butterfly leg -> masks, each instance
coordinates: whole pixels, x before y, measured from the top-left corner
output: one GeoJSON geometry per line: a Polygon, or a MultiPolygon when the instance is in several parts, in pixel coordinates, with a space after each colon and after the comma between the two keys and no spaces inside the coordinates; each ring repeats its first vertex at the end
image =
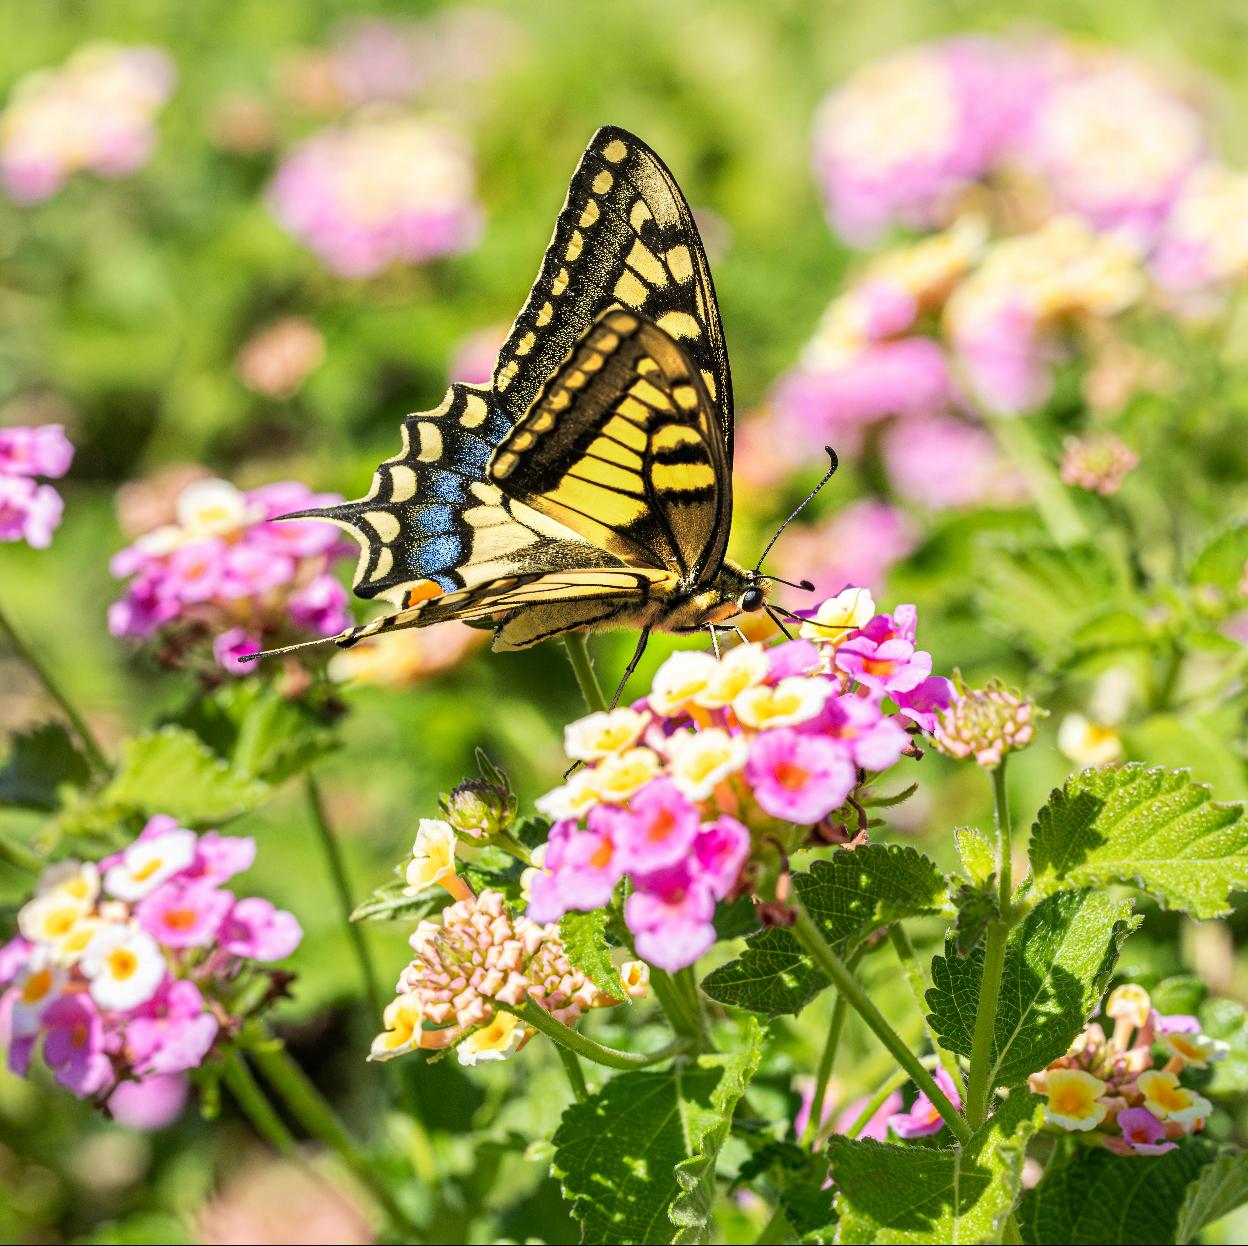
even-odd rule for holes
{"type": "Polygon", "coordinates": [[[628,682],[638,665],[646,649],[651,629],[650,626],[645,626],[642,630],[635,650],[624,672],[611,702],[610,708],[613,709],[617,707],[628,682]]]}
{"type": "Polygon", "coordinates": [[[714,623],[708,623],[707,625],[712,641],[712,646],[717,660],[721,660],[721,655],[718,638],[718,633],[714,623]]]}

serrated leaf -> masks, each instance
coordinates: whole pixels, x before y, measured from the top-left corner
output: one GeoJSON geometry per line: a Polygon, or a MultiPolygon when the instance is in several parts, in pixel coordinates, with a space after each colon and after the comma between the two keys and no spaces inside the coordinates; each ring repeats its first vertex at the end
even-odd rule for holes
{"type": "Polygon", "coordinates": [[[1086,770],[1069,778],[1064,788],[1055,790],[1034,825],[1029,850],[1038,894],[1119,882],[1136,886],[1166,905],[1204,919],[1230,913],[1230,892],[1248,887],[1248,824],[1241,805],[1215,803],[1208,788],[1193,783],[1187,771],[1167,771],[1131,764],[1118,769],[1086,770]]]}
{"type": "Polygon", "coordinates": [[[618,971],[611,958],[611,949],[606,936],[609,914],[605,908],[583,912],[572,911],[565,914],[559,924],[559,932],[572,965],[580,970],[604,994],[619,1000],[630,1001],[618,971]]]}
{"type": "Polygon", "coordinates": [[[839,1217],[836,1241],[844,1243],[972,1243],[1000,1241],[1004,1224],[1020,1196],[1025,1149],[1039,1122],[1041,1110],[1038,1097],[1019,1090],[973,1135],[968,1145],[944,1149],[833,1137],[828,1142],[830,1171],[838,1190],[836,1206],[839,1217]]]}
{"type": "Polygon", "coordinates": [[[1052,662],[1067,652],[1076,634],[1098,617],[1127,604],[1127,583],[1121,566],[1098,544],[1088,543],[1062,547],[1041,543],[1010,548],[999,546],[987,551],[983,560],[983,590],[980,600],[985,617],[999,631],[1052,662]]]}
{"type": "Polygon", "coordinates": [[[350,916],[350,921],[402,921],[414,923],[438,913],[453,899],[445,889],[437,885],[425,888],[414,895],[410,894],[405,879],[395,879],[380,887],[355,907],[350,916]]]}
{"type": "MultiPolygon", "coordinates": [[[[1131,917],[1131,903],[1096,892],[1062,892],[1042,901],[1009,933],[997,1010],[989,1085],[993,1087],[1021,1086],[1031,1074],[1065,1053],[1100,1001],[1116,963],[1121,942],[1140,921],[1131,917]]],[[[932,961],[933,986],[927,993],[930,1027],[943,1047],[969,1059],[978,1009],[985,953],[981,946],[964,959],[957,955],[952,933],[946,937],[946,952],[932,961]]]]}
{"type": "Polygon", "coordinates": [[[779,1202],[791,1227],[804,1242],[818,1243],[832,1240],[830,1230],[834,1224],[833,1189],[826,1185],[827,1159],[822,1152],[811,1152],[793,1142],[769,1140],[757,1149],[742,1165],[734,1182],[734,1189],[747,1184],[760,1185],[769,1201],[779,1202]]]}
{"type": "MultiPolygon", "coordinates": [[[[854,942],[877,928],[903,918],[933,913],[942,907],[946,883],[935,864],[909,846],[870,844],[854,850],[842,849],[826,860],[814,862],[810,872],[793,876],[798,897],[831,943],[854,942]]],[[[787,929],[773,927],[749,938],[742,957],[709,973],[701,985],[708,995],[719,1002],[769,1014],[796,1013],[827,984],[787,929]]]]}
{"type": "Polygon", "coordinates": [[[1175,1239],[1180,1245],[1191,1242],[1202,1228],[1228,1214],[1248,1201],[1248,1152],[1226,1152],[1200,1170],[1196,1178],[1189,1183],[1179,1210],[1175,1239]]]}
{"type": "Polygon", "coordinates": [[[988,886],[974,886],[964,883],[951,893],[951,900],[957,910],[953,934],[955,946],[958,956],[965,957],[980,944],[991,921],[1000,915],[999,895],[990,882],[988,886]]]}
{"type": "Polygon", "coordinates": [[[51,811],[60,805],[59,790],[63,785],[82,787],[90,781],[90,766],[65,727],[61,723],[49,722],[12,734],[9,755],[0,773],[0,804],[51,811]]]}
{"type": "Polygon", "coordinates": [[[997,856],[995,848],[977,828],[966,826],[955,828],[955,842],[963,869],[971,882],[982,884],[994,877],[997,867],[997,856]]]}
{"type": "Polygon", "coordinates": [[[261,678],[229,681],[206,696],[198,698],[172,720],[172,725],[186,727],[198,736],[238,774],[275,785],[306,768],[318,758],[338,745],[325,716],[303,700],[291,700],[282,696],[275,685],[261,678]]]}
{"type": "Polygon", "coordinates": [[[582,1227],[582,1241],[609,1243],[701,1242],[709,1240],[707,1229],[717,1154],[728,1131],[733,1112],[757,1065],[761,1050],[761,1029],[751,1024],[749,1036],[733,1056],[704,1055],[661,1072],[629,1072],[614,1077],[596,1094],[567,1108],[552,1141],[555,1148],[552,1170],[582,1227]]]}
{"type": "Polygon", "coordinates": [[[1103,1149],[1082,1149],[1065,1165],[1052,1170],[1022,1199],[1018,1218],[1023,1241],[1031,1246],[1046,1246],[1051,1243],[1093,1242],[1107,1245],[1175,1243],[1180,1211],[1189,1185],[1217,1154],[1214,1145],[1200,1140],[1188,1140],[1177,1149],[1159,1157],[1116,1156],[1103,1149]]]}
{"type": "Polygon", "coordinates": [[[268,786],[254,779],[236,774],[192,732],[168,725],[156,731],[125,740],[116,774],[101,795],[101,802],[150,814],[167,813],[189,826],[214,824],[258,806],[268,794],[268,786]]]}
{"type": "Polygon", "coordinates": [[[1208,543],[1194,561],[1188,575],[1189,582],[1196,590],[1212,590],[1232,602],[1240,596],[1240,586],[1243,582],[1245,565],[1248,561],[1248,523],[1221,533],[1208,543]]]}

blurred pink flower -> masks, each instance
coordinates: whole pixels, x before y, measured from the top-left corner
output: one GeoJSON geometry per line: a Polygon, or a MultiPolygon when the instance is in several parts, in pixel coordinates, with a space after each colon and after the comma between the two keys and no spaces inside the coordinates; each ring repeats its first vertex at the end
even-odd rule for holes
{"type": "MultiPolygon", "coordinates": [[[[888,1116],[888,1126],[901,1138],[906,1140],[935,1135],[945,1127],[944,1121],[926,1094],[920,1092],[909,1110],[905,1112],[896,1112],[888,1116]]],[[[950,1076],[942,1066],[934,1071],[933,1077],[938,1087],[949,1099],[955,1108],[961,1108],[960,1096],[950,1076]]]]}
{"type": "Polygon", "coordinates": [[[881,451],[891,485],[897,496],[933,510],[1015,502],[1022,498],[1024,486],[1016,471],[1004,462],[991,435],[984,428],[952,416],[929,415],[892,422],[881,439],[881,451]]]}
{"type": "Polygon", "coordinates": [[[59,1083],[78,1097],[89,1097],[106,1085],[112,1077],[112,1065],[104,1051],[104,1033],[97,1007],[86,992],[62,995],[42,1013],[41,1023],[44,1033],[44,1059],[59,1083]]]}
{"type": "Polygon", "coordinates": [[[458,135],[433,121],[403,114],[378,114],[322,131],[299,144],[279,166],[269,191],[269,202],[278,221],[341,276],[360,278],[376,275],[393,263],[415,264],[471,248],[481,231],[482,213],[475,192],[475,172],[471,150],[458,135]]]}
{"type": "Polygon", "coordinates": [[[171,1124],[183,1111],[189,1092],[189,1084],[185,1075],[151,1075],[138,1080],[129,1080],[119,1083],[107,1100],[108,1113],[122,1126],[147,1132],[155,1132],[171,1124]]]}
{"type": "Polygon", "coordinates": [[[32,427],[24,426],[0,428],[0,475],[58,478],[66,474],[74,455],[74,448],[65,435],[63,425],[47,424],[32,427]]]}
{"type": "Polygon", "coordinates": [[[918,546],[916,526],[904,513],[875,498],[864,498],[844,506],[832,518],[817,526],[789,529],[775,553],[780,574],[791,579],[810,578],[823,595],[834,595],[847,585],[861,585],[877,592],[881,590],[888,571],[894,563],[906,557],[918,546]]]}
{"type": "Polygon", "coordinates": [[[278,909],[269,901],[261,897],[247,897],[236,902],[225,919],[220,932],[221,947],[234,955],[266,963],[283,959],[292,954],[302,939],[302,928],[292,913],[278,909]]]}
{"type": "Polygon", "coordinates": [[[293,397],[308,376],[320,366],[325,357],[325,342],[322,334],[311,322],[301,317],[287,316],[265,326],[252,335],[243,345],[236,360],[236,369],[241,382],[252,391],[274,400],[283,401],[293,397]]]}
{"type": "Polygon", "coordinates": [[[219,1024],[215,1016],[205,1009],[203,997],[197,986],[188,979],[170,983],[167,989],[130,1021],[124,1030],[124,1045],[133,1070],[140,1075],[178,1073],[198,1067],[214,1044],[219,1031],[219,1024]]]}
{"type": "Polygon", "coordinates": [[[154,47],[125,47],[99,43],[80,47],[61,67],[32,72],[18,81],[0,118],[0,171],[10,198],[20,203],[38,203],[56,193],[70,175],[81,170],[110,178],[132,173],[146,162],[155,144],[154,119],[172,91],[175,78],[174,64],[166,53],[154,47]]]}
{"type": "Polygon", "coordinates": [[[0,541],[24,541],[34,548],[46,548],[51,544],[52,536],[61,521],[63,510],[63,501],[55,489],[24,476],[11,476],[0,474],[0,541]]]}
{"type": "Polygon", "coordinates": [[[453,350],[449,367],[450,380],[475,385],[487,385],[491,383],[499,351],[505,340],[508,331],[506,326],[492,325],[472,332],[457,342],[453,350]]]}
{"type": "Polygon", "coordinates": [[[140,926],[168,947],[185,948],[210,946],[215,942],[222,924],[233,903],[231,892],[216,889],[212,884],[196,880],[172,879],[139,901],[135,910],[140,926]]]}
{"type": "Polygon", "coordinates": [[[859,69],[823,102],[815,121],[815,167],[835,229],[855,246],[869,242],[893,222],[920,228],[948,220],[959,190],[985,174],[1024,118],[1031,86],[1027,62],[1015,56],[1004,42],[974,38],[962,38],[898,50],[859,69]]]}

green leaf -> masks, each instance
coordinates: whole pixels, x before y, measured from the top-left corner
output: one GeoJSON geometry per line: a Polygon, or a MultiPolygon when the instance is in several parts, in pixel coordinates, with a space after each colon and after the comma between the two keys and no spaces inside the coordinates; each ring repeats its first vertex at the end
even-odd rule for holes
{"type": "Polygon", "coordinates": [[[733,1184],[735,1189],[747,1184],[758,1186],[769,1201],[779,1202],[790,1225],[804,1242],[832,1241],[831,1231],[835,1222],[833,1207],[834,1190],[825,1187],[828,1160],[822,1153],[809,1151],[792,1142],[769,1140],[757,1149],[742,1165],[733,1184]]]}
{"type": "Polygon", "coordinates": [[[1230,892],[1248,887],[1248,825],[1241,805],[1215,803],[1208,788],[1193,783],[1187,771],[1167,771],[1131,764],[1118,769],[1086,770],[1070,778],[1063,789],[1054,790],[1033,828],[1029,852],[1039,895],[1062,889],[1126,883],[1148,892],[1164,905],[1206,919],[1230,913],[1230,892]]]}
{"type": "Polygon", "coordinates": [[[1202,1140],[1189,1140],[1175,1150],[1158,1157],[1116,1156],[1103,1149],[1081,1148],[1068,1164],[1048,1171],[1042,1181],[1024,1196],[1018,1213],[1023,1241],[1031,1246],[1046,1246],[1050,1243],[1157,1244],[1177,1242],[1178,1224],[1189,1186],[1216,1154],[1216,1147],[1202,1140]]]}
{"type": "Polygon", "coordinates": [[[1191,1242],[1203,1227],[1225,1216],[1248,1201],[1248,1152],[1226,1152],[1200,1170],[1199,1175],[1188,1186],[1179,1210],[1175,1240],[1181,1244],[1191,1242]]]}
{"type": "Polygon", "coordinates": [[[1041,1109],[1038,1097],[1022,1091],[1013,1093],[966,1145],[946,1149],[832,1137],[828,1143],[830,1170],[837,1187],[838,1243],[972,1243],[1000,1241],[1005,1222],[1020,1196],[1022,1171],[1027,1143],[1039,1124],[1041,1109]]]}
{"type": "Polygon", "coordinates": [[[981,943],[990,922],[1000,914],[999,893],[990,880],[985,886],[962,884],[952,891],[950,898],[957,910],[953,935],[955,948],[959,956],[965,957],[981,943]]]}
{"type": "MultiPolygon", "coordinates": [[[[1008,936],[997,1014],[989,1086],[1021,1086],[1031,1074],[1065,1053],[1099,1002],[1116,963],[1121,942],[1140,921],[1131,917],[1131,903],[1096,892],[1062,892],[1039,903],[1008,936]]],[[[984,950],[981,946],[965,958],[958,956],[952,934],[946,936],[946,954],[932,959],[933,986],[925,997],[932,1012],[927,1021],[943,1047],[970,1058],[984,964],[984,950]]]]}
{"type": "Polygon", "coordinates": [[[1248,524],[1243,524],[1220,534],[1207,544],[1194,561],[1188,575],[1189,583],[1205,597],[1211,593],[1232,602],[1240,597],[1240,586],[1243,580],[1245,565],[1248,561],[1248,524]]]}
{"type": "MultiPolygon", "coordinates": [[[[842,849],[827,860],[814,862],[810,872],[793,877],[798,896],[830,942],[840,944],[856,941],[879,927],[902,918],[933,913],[943,906],[946,882],[934,863],[909,846],[870,844],[854,850],[842,849]]],[[[719,1002],[773,1015],[799,1012],[827,983],[787,929],[772,927],[748,939],[742,957],[709,973],[701,985],[708,995],[719,1002]]]]}
{"type": "Polygon", "coordinates": [[[999,546],[986,552],[983,561],[981,607],[987,620],[995,629],[1051,661],[1065,655],[1082,629],[1087,628],[1094,619],[1127,604],[1127,582],[1122,568],[1101,545],[1089,543],[1063,547],[1041,543],[1008,548],[999,546]]]}
{"type": "Polygon", "coordinates": [[[193,733],[180,728],[170,726],[124,741],[117,773],[102,794],[102,802],[151,814],[166,813],[191,826],[214,824],[258,806],[268,794],[268,785],[235,773],[193,733]]]}
{"type": "Polygon", "coordinates": [[[631,1072],[615,1076],[585,1102],[572,1104],[565,1112],[552,1141],[555,1148],[552,1170],[582,1227],[583,1241],[610,1243],[706,1242],[714,1189],[714,1166],[737,1104],[756,1068],[761,1054],[761,1029],[752,1022],[746,1040],[732,1056],[705,1055],[662,1072],[631,1072]]]}
{"type": "Polygon", "coordinates": [[[983,884],[995,877],[997,865],[997,851],[984,834],[974,827],[964,826],[955,829],[955,841],[960,861],[968,879],[974,883],[983,884]]]}
{"type": "Polygon", "coordinates": [[[237,773],[275,785],[306,768],[319,757],[336,747],[337,741],[327,722],[327,715],[302,699],[293,701],[282,696],[273,682],[251,678],[228,682],[204,697],[198,698],[173,720],[173,725],[183,726],[194,732],[237,773]]]}
{"type": "Polygon", "coordinates": [[[67,729],[61,723],[49,722],[12,734],[10,754],[0,774],[0,804],[52,811],[60,805],[59,789],[65,784],[83,788],[90,780],[90,765],[77,747],[67,729]]]}
{"type": "Polygon", "coordinates": [[[570,962],[584,974],[604,994],[631,1003],[611,957],[611,949],[606,936],[609,914],[605,908],[584,912],[574,911],[566,913],[560,921],[559,930],[570,962]]]}
{"type": "Polygon", "coordinates": [[[1208,784],[1225,799],[1242,800],[1248,796],[1248,770],[1236,747],[1240,732],[1240,709],[1229,704],[1216,714],[1199,714],[1189,710],[1180,715],[1154,714],[1123,728],[1122,738],[1126,756],[1150,766],[1171,770],[1190,769],[1194,781],[1208,784]]]}
{"type": "Polygon", "coordinates": [[[394,879],[376,890],[356,906],[350,916],[350,921],[405,921],[413,924],[425,918],[434,916],[453,900],[448,891],[437,885],[424,888],[414,895],[410,894],[405,879],[394,879]]]}

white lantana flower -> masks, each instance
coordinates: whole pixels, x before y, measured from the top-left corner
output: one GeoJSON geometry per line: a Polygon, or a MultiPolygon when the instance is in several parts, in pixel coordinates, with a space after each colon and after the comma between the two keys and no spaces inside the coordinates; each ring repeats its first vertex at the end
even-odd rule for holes
{"type": "Polygon", "coordinates": [[[829,680],[800,677],[789,677],[781,680],[774,686],[760,685],[745,689],[733,702],[733,709],[737,718],[743,725],[757,729],[794,725],[814,718],[822,711],[832,687],[829,680]]]}
{"type": "Polygon", "coordinates": [[[660,773],[661,767],[659,756],[648,748],[639,747],[605,758],[593,771],[593,785],[601,800],[612,803],[623,803],[660,773]]]}
{"type": "Polygon", "coordinates": [[[744,766],[748,756],[748,746],[744,736],[732,736],[718,727],[672,738],[670,772],[674,784],[684,795],[695,801],[708,798],[717,784],[744,766]]]}
{"type": "Polygon", "coordinates": [[[166,964],[159,944],[146,932],[131,924],[105,923],[95,932],[79,963],[80,969],[90,981],[90,995],[102,1007],[125,1012],[150,1000],[156,993],[166,973],[166,964]]]}
{"type": "Polygon", "coordinates": [[[823,641],[835,647],[839,645],[857,630],[864,626],[877,612],[871,592],[866,588],[850,586],[821,604],[812,619],[802,624],[798,632],[802,638],[823,641]]]}
{"type": "Polygon", "coordinates": [[[747,689],[763,683],[769,673],[769,662],[764,648],[757,644],[744,644],[729,650],[714,667],[703,689],[694,695],[694,703],[704,708],[713,709],[722,708],[732,703],[734,699],[747,689]]]}
{"type": "Polygon", "coordinates": [[[514,1014],[498,1009],[488,1024],[474,1031],[456,1045],[456,1053],[459,1063],[468,1066],[505,1059],[522,1045],[528,1029],[514,1014]]]}
{"type": "Polygon", "coordinates": [[[52,962],[46,949],[38,948],[13,983],[16,991],[12,1004],[10,1025],[13,1037],[29,1037],[38,1033],[43,1012],[61,993],[63,974],[52,962]]]}
{"type": "Polygon", "coordinates": [[[455,868],[455,847],[456,841],[454,829],[445,820],[424,818],[419,821],[418,830],[405,876],[408,890],[413,894],[433,885],[441,885],[457,900],[471,895],[471,891],[457,875],[455,868]]]}
{"type": "Polygon", "coordinates": [[[126,848],[121,861],[109,868],[104,875],[104,887],[112,895],[125,901],[134,902],[149,894],[170,877],[191,866],[196,852],[197,836],[190,830],[175,828],[149,839],[135,841],[126,848]]]}
{"type": "Polygon", "coordinates": [[[578,818],[600,801],[596,783],[597,770],[578,770],[563,786],[555,788],[535,800],[535,809],[544,817],[554,822],[578,818]]]}
{"type": "Polygon", "coordinates": [[[219,479],[196,480],[185,487],[176,499],[175,512],[178,524],[187,539],[200,539],[230,535],[245,526],[257,516],[250,513],[244,494],[231,483],[219,479]]]}
{"type": "Polygon", "coordinates": [[[579,761],[597,761],[630,748],[640,737],[646,725],[646,716],[629,708],[620,707],[613,710],[593,713],[566,726],[564,735],[566,756],[579,761]]]}
{"type": "Polygon", "coordinates": [[[660,715],[673,716],[693,702],[696,697],[704,692],[715,675],[718,663],[711,654],[701,651],[681,651],[671,655],[656,672],[648,699],[651,708],[660,715]]]}

